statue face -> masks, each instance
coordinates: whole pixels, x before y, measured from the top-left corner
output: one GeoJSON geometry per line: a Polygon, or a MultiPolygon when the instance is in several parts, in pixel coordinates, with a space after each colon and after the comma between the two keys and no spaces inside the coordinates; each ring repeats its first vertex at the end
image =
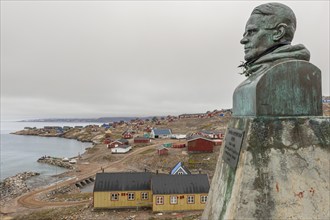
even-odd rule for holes
{"type": "Polygon", "coordinates": [[[249,19],[246,25],[242,40],[239,42],[244,45],[244,51],[245,55],[244,58],[247,62],[252,60],[257,57],[266,50],[274,45],[275,45],[275,43],[273,39],[273,29],[267,29],[265,25],[270,26],[272,25],[270,24],[267,25],[267,21],[264,16],[256,14],[253,14],[249,19]]]}

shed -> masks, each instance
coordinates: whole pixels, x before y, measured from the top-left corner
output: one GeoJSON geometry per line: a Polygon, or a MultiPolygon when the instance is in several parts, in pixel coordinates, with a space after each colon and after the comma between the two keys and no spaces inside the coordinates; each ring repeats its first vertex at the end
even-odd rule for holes
{"type": "Polygon", "coordinates": [[[164,143],[163,146],[167,148],[168,148],[172,147],[173,143],[164,143]]]}
{"type": "Polygon", "coordinates": [[[143,143],[150,143],[151,142],[150,138],[144,137],[139,137],[141,136],[134,138],[134,143],[138,143],[136,144],[143,143]]]}
{"type": "Polygon", "coordinates": [[[204,152],[213,152],[213,149],[215,145],[214,141],[210,139],[200,136],[193,136],[187,141],[188,151],[189,152],[193,153],[204,152]]]}
{"type": "Polygon", "coordinates": [[[172,147],[175,148],[182,148],[186,147],[186,144],[184,143],[174,143],[172,147]]]}
{"type": "Polygon", "coordinates": [[[168,149],[167,148],[163,146],[159,146],[158,148],[157,146],[157,154],[160,155],[168,155],[168,149]]]}

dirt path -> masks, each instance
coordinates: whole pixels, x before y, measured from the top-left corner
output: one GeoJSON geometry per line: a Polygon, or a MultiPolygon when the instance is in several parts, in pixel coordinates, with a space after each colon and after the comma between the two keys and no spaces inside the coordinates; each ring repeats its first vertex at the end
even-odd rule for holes
{"type": "MultiPolygon", "coordinates": [[[[89,200],[77,201],[59,202],[55,202],[41,201],[36,198],[38,194],[46,193],[57,188],[74,184],[87,178],[95,175],[96,173],[101,172],[100,164],[91,163],[84,165],[85,167],[81,173],[77,173],[69,179],[52,185],[41,188],[38,188],[21,196],[14,199],[7,204],[1,208],[1,214],[11,214],[28,211],[30,209],[38,209],[43,208],[71,206],[87,204],[92,202],[89,200]]],[[[137,148],[128,154],[123,155],[121,159],[114,161],[102,166],[106,172],[112,172],[125,171],[128,169],[132,170],[132,167],[130,167],[124,162],[129,162],[136,155],[140,154],[140,153],[150,149],[156,149],[154,148],[163,142],[161,141],[148,146],[137,148]]]]}

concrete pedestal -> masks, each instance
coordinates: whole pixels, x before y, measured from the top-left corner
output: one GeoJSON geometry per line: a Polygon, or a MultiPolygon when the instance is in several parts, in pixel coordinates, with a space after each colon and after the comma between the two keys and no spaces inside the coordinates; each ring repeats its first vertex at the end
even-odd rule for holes
{"type": "Polygon", "coordinates": [[[233,117],[228,127],[245,131],[238,163],[236,170],[232,168],[222,159],[225,143],[223,143],[216,169],[212,182],[206,207],[202,216],[202,220],[222,219],[330,219],[330,118],[322,117],[233,117]]]}

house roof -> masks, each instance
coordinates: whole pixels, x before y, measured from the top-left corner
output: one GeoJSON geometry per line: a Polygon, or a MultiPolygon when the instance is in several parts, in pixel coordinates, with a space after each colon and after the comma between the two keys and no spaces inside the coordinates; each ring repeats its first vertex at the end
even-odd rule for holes
{"type": "Polygon", "coordinates": [[[120,172],[122,173],[97,173],[96,176],[94,188],[93,192],[110,191],[120,191],[141,190],[150,190],[151,186],[151,178],[153,174],[148,172],[130,173],[126,173],[120,172]]]}
{"type": "Polygon", "coordinates": [[[193,135],[195,136],[188,137],[187,140],[188,142],[191,141],[198,139],[202,139],[213,142],[214,141],[210,139],[203,136],[197,135],[193,135]]]}
{"type": "Polygon", "coordinates": [[[153,133],[156,135],[168,135],[172,134],[171,129],[152,129],[153,133]]]}
{"type": "Polygon", "coordinates": [[[177,173],[177,172],[181,167],[187,174],[191,174],[191,172],[186,168],[182,162],[178,162],[172,169],[170,172],[171,175],[172,173],[172,175],[177,173]]]}
{"type": "Polygon", "coordinates": [[[152,188],[153,194],[179,194],[200,193],[208,193],[210,187],[207,175],[205,174],[183,175],[167,175],[157,174],[159,175],[154,175],[152,178],[152,188]]]}
{"type": "Polygon", "coordinates": [[[165,147],[163,146],[159,146],[155,149],[159,150],[163,150],[161,149],[169,150],[165,147]]]}
{"type": "Polygon", "coordinates": [[[135,137],[134,140],[150,140],[150,138],[146,137],[137,136],[139,137],[135,137]]]}
{"type": "Polygon", "coordinates": [[[126,143],[130,142],[126,139],[118,139],[117,141],[121,142],[122,143],[126,143]]]}
{"type": "Polygon", "coordinates": [[[115,140],[111,142],[109,143],[111,144],[116,143],[125,144],[123,143],[127,143],[129,142],[125,139],[118,139],[120,140],[115,140]],[[124,140],[124,141],[123,142],[123,140],[124,140]]]}

